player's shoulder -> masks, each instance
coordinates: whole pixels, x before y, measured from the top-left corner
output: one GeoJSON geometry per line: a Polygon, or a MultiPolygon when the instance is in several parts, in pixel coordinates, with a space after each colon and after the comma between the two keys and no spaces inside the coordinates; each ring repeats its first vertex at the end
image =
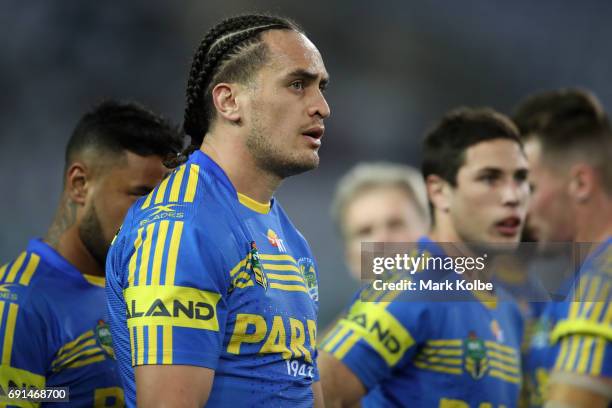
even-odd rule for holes
{"type": "Polygon", "coordinates": [[[64,259],[52,248],[41,240],[35,238],[29,242],[27,247],[11,260],[0,266],[0,300],[10,305],[15,304],[21,309],[26,309],[39,311],[44,310],[55,294],[63,293],[61,289],[69,281],[61,269],[63,263],[70,267],[69,262],[64,259]]]}

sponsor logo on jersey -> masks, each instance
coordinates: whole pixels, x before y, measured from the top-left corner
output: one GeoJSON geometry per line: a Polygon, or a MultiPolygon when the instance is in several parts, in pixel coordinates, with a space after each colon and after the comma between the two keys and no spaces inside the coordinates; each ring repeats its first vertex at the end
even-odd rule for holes
{"type": "Polygon", "coordinates": [[[315,301],[318,301],[318,285],[316,273],[313,260],[310,258],[299,258],[298,263],[299,269],[302,275],[307,286],[309,296],[315,301]]]}
{"type": "Polygon", "coordinates": [[[255,241],[251,241],[250,245],[249,258],[250,268],[256,282],[265,289],[267,290],[268,286],[267,276],[260,259],[257,247],[255,241]]]}
{"type": "Polygon", "coordinates": [[[151,286],[135,286],[127,288],[124,292],[126,303],[126,314],[128,327],[151,325],[168,325],[218,331],[219,327],[217,316],[216,307],[221,295],[217,293],[205,291],[189,287],[175,286],[151,286]]]}
{"type": "Polygon", "coordinates": [[[139,225],[142,226],[150,222],[161,220],[165,220],[180,219],[184,218],[184,213],[182,210],[183,205],[179,204],[161,204],[151,208],[147,210],[148,214],[144,219],[140,221],[139,225]]]}
{"type": "Polygon", "coordinates": [[[467,339],[464,340],[465,365],[466,371],[475,379],[481,379],[485,373],[488,366],[487,352],[485,344],[483,340],[477,337],[474,331],[470,331],[467,339]]]}
{"type": "Polygon", "coordinates": [[[107,355],[114,359],[115,359],[114,351],[112,347],[112,339],[110,329],[108,324],[104,320],[100,319],[97,324],[94,330],[95,337],[98,344],[104,351],[107,355]]]}
{"type": "Polygon", "coordinates": [[[272,246],[278,249],[278,251],[282,253],[286,253],[287,251],[283,239],[279,238],[277,234],[271,229],[268,229],[266,237],[272,246]]]}
{"type": "Polygon", "coordinates": [[[18,294],[13,292],[12,290],[20,288],[19,287],[19,285],[14,283],[3,283],[5,284],[0,284],[0,300],[16,301],[18,298],[18,294]]]}

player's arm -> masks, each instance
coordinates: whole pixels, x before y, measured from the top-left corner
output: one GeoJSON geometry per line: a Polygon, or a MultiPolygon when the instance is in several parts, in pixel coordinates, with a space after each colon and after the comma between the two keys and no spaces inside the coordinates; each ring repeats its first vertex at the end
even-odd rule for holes
{"type": "Polygon", "coordinates": [[[416,340],[422,334],[423,328],[417,330],[424,308],[420,307],[407,308],[398,302],[384,302],[364,301],[356,299],[345,317],[340,320],[336,326],[321,342],[318,364],[325,402],[328,407],[354,406],[367,392],[390,377],[392,370],[404,365],[414,355],[416,340]],[[397,347],[391,349],[385,344],[386,337],[378,336],[378,332],[386,332],[388,338],[392,338],[397,347]],[[412,332],[418,336],[414,338],[412,332]]]}
{"type": "Polygon", "coordinates": [[[136,367],[135,374],[137,389],[137,406],[157,408],[199,408],[205,405],[209,396],[214,376],[214,371],[208,368],[183,365],[152,365],[136,367]]]}
{"type": "Polygon", "coordinates": [[[327,352],[321,351],[319,355],[318,364],[320,373],[322,388],[326,408],[335,408],[355,406],[366,393],[365,387],[356,375],[343,363],[327,352]]]}
{"type": "Polygon", "coordinates": [[[558,404],[575,408],[607,408],[612,400],[612,379],[608,378],[601,378],[583,375],[568,373],[555,372],[552,374],[550,387],[548,393],[548,401],[544,408],[554,408],[558,404]]]}
{"type": "Polygon", "coordinates": [[[324,402],[322,389],[321,387],[321,383],[318,381],[311,386],[312,389],[314,402],[313,407],[316,408],[325,408],[325,405],[326,406],[324,402]]]}

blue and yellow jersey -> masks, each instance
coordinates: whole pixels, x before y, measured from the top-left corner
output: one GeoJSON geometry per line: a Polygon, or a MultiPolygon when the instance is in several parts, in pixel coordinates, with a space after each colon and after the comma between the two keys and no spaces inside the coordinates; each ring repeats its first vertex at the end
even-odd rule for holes
{"type": "MultiPolygon", "coordinates": [[[[117,363],[114,359],[109,327],[105,321],[105,301],[104,278],[84,275],[53,249],[41,240],[32,240],[25,251],[14,260],[0,268],[0,343],[1,351],[0,384],[5,392],[12,387],[69,387],[69,403],[53,403],[53,407],[124,407],[123,396],[117,363]]],[[[17,405],[14,400],[10,402],[0,402],[0,406],[33,406],[23,402],[17,405]]]]}
{"type": "MultiPolygon", "coordinates": [[[[449,302],[412,300],[409,292],[380,292],[371,296],[361,294],[352,304],[347,314],[321,343],[321,348],[345,364],[360,380],[369,392],[362,402],[363,406],[459,407],[516,407],[521,381],[520,349],[522,325],[520,313],[515,303],[492,296],[482,299],[482,294],[473,294],[473,301],[449,302]]],[[[435,255],[442,250],[429,239],[420,239],[420,245],[435,255]]],[[[451,272],[448,279],[458,275],[451,272]]],[[[428,271],[419,274],[425,278],[428,271]]]]}
{"type": "Polygon", "coordinates": [[[126,390],[126,400],[129,406],[135,406],[134,366],[164,364],[191,365],[215,369],[215,378],[207,406],[252,406],[279,406],[304,407],[313,405],[312,383],[318,380],[315,345],[318,304],[317,268],[308,245],[273,198],[270,204],[261,204],[237,193],[223,170],[204,153],[197,151],[146,197],[137,202],[130,210],[107,258],[107,292],[114,345],[126,390]]]}
{"type": "Polygon", "coordinates": [[[545,401],[549,377],[552,371],[561,371],[594,376],[612,377],[612,312],[611,299],[612,277],[612,237],[596,248],[580,268],[575,284],[568,282],[571,288],[565,302],[555,302],[548,305],[539,322],[526,361],[526,368],[530,401],[530,407],[541,407],[545,401]]]}

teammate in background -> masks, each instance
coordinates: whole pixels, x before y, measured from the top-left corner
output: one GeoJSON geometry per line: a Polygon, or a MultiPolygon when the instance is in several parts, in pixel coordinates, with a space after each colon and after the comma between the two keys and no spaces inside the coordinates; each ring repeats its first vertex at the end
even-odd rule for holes
{"type": "Polygon", "coordinates": [[[352,276],[357,280],[361,280],[361,242],[414,242],[427,233],[429,226],[429,213],[425,188],[420,173],[411,167],[403,165],[382,162],[374,163],[361,163],[354,167],[339,181],[332,205],[332,216],[342,236],[345,248],[345,259],[352,276]]]}
{"type": "MultiPolygon", "coordinates": [[[[452,407],[517,406],[520,382],[520,357],[519,353],[521,326],[520,314],[514,302],[498,301],[493,293],[468,293],[471,302],[411,301],[411,292],[382,292],[372,294],[362,293],[351,307],[347,315],[322,342],[319,363],[325,399],[328,407],[350,406],[366,395],[361,404],[368,406],[452,407]]],[[[425,139],[423,171],[432,212],[433,227],[429,235],[419,240],[420,248],[434,256],[445,256],[437,242],[471,243],[469,242],[518,244],[525,215],[529,191],[527,181],[527,164],[517,130],[508,118],[489,109],[461,109],[447,114],[425,139]]],[[[456,279],[457,273],[450,272],[448,279],[456,279]]],[[[429,270],[419,273],[425,276],[429,270]]]]}
{"type": "Polygon", "coordinates": [[[322,401],[318,379],[315,344],[318,306],[317,271],[309,246],[272,195],[284,178],[317,168],[324,120],[331,114],[323,93],[329,78],[319,51],[295,24],[283,18],[261,15],[248,15],[227,19],[210,30],[196,52],[189,77],[184,127],[192,139],[189,159],[147,197],[131,208],[107,260],[107,290],[114,344],[126,388],[126,404],[148,407],[287,406],[294,407],[319,406],[322,401]]]}
{"type": "Polygon", "coordinates": [[[530,393],[530,406],[589,408],[608,407],[612,398],[612,307],[610,301],[610,292],[612,284],[612,182],[612,134],[608,119],[596,98],[588,92],[574,89],[540,93],[529,97],[519,105],[515,117],[526,140],[526,149],[532,170],[531,177],[534,188],[530,212],[539,239],[545,243],[552,241],[574,241],[579,252],[581,244],[593,243],[589,256],[579,268],[578,277],[569,282],[570,291],[566,302],[550,303],[540,319],[526,363],[530,393]]]}
{"type": "MultiPolygon", "coordinates": [[[[11,387],[27,388],[69,387],[69,403],[56,403],[52,406],[89,407],[121,407],[124,399],[105,314],[104,267],[106,255],[112,239],[130,205],[138,198],[149,193],[167,173],[162,160],[168,155],[176,155],[182,148],[182,135],[161,118],[137,104],[108,101],[101,104],[81,118],[66,147],[63,194],[55,218],[44,240],[34,239],[16,259],[0,268],[0,344],[1,348],[0,384],[5,392],[11,387]]],[[[1,406],[18,404],[13,400],[4,400],[1,406]]]]}

